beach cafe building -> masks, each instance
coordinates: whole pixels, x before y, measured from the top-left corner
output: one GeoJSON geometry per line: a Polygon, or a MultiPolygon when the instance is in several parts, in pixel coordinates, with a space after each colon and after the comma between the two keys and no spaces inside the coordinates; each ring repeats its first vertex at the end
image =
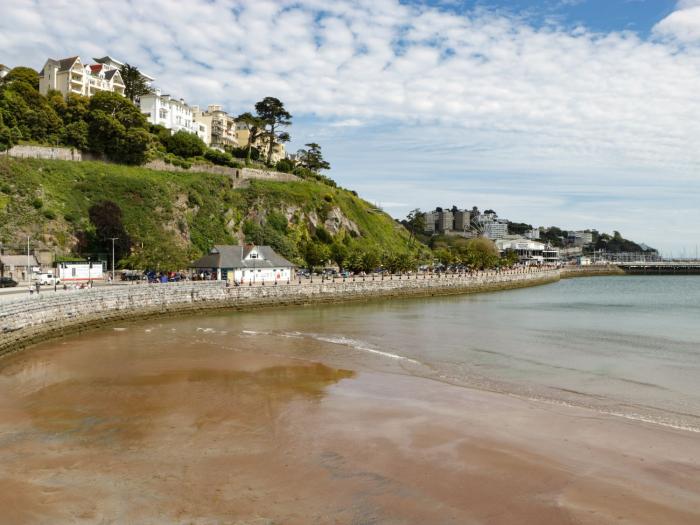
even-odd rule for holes
{"type": "Polygon", "coordinates": [[[496,243],[500,253],[515,252],[518,256],[520,262],[529,265],[539,265],[544,263],[544,258],[545,244],[526,239],[515,239],[513,240],[498,240],[496,243]]]}
{"type": "Polygon", "coordinates": [[[288,282],[294,278],[294,265],[283,257],[277,254],[271,247],[250,245],[243,246],[227,245],[215,245],[209,253],[191,264],[191,268],[200,274],[208,275],[213,279],[244,284],[288,282]]]}

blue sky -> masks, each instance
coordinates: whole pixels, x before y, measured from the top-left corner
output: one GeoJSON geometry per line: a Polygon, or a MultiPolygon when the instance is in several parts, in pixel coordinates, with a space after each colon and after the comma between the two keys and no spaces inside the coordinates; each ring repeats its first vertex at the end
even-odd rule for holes
{"type": "Polygon", "coordinates": [[[493,208],[503,217],[542,226],[557,225],[567,229],[596,228],[602,231],[618,230],[630,238],[661,248],[666,253],[693,252],[700,241],[699,175],[700,148],[700,0],[518,0],[514,1],[286,0],[193,0],[177,6],[169,0],[125,0],[105,9],[93,1],[5,0],[0,18],[0,63],[41,67],[47,57],[112,55],[135,65],[156,78],[158,87],[195,105],[223,104],[233,115],[251,109],[255,101],[269,95],[282,99],[294,116],[291,151],[310,141],[320,142],[333,169],[329,175],[399,218],[415,207],[451,206],[493,208]]]}

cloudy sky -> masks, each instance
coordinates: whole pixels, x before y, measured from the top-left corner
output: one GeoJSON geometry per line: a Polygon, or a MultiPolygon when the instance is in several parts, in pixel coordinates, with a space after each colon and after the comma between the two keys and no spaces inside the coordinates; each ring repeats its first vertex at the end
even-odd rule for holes
{"type": "Polygon", "coordinates": [[[3,0],[0,21],[0,63],[41,67],[47,57],[111,55],[140,67],[165,91],[198,105],[221,103],[234,115],[248,109],[265,95],[280,97],[294,116],[291,150],[311,141],[320,142],[333,168],[331,176],[399,218],[412,208],[430,209],[439,206],[494,208],[503,217],[535,224],[614,231],[674,254],[694,255],[700,236],[700,0],[502,0],[409,2],[394,0],[201,0],[175,1],[3,0]]]}

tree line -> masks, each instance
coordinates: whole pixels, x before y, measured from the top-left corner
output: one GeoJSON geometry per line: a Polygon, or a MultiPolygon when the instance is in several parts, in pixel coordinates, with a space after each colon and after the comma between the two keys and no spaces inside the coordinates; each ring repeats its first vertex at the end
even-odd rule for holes
{"type": "Polygon", "coordinates": [[[39,75],[35,70],[22,66],[12,69],[0,82],[0,152],[22,142],[71,147],[97,155],[113,162],[137,165],[153,158],[163,158],[167,162],[186,168],[194,162],[205,162],[234,167],[259,163],[304,178],[312,178],[331,185],[336,184],[320,172],[330,169],[330,165],[323,157],[320,144],[308,143],[291,159],[282,159],[273,166],[272,159],[276,145],[288,143],[291,139],[287,129],[292,123],[292,116],[281,101],[274,97],[265,97],[254,105],[254,112],[241,113],[236,120],[246,125],[249,131],[249,142],[243,147],[226,146],[224,151],[209,148],[197,135],[181,131],[173,134],[162,126],[149,124],[135,102],[152,91],[137,68],[126,63],[120,70],[125,86],[125,96],[108,92],[98,92],[90,98],[74,94],[64,97],[59,91],[51,91],[45,96],[39,93],[39,75]]]}

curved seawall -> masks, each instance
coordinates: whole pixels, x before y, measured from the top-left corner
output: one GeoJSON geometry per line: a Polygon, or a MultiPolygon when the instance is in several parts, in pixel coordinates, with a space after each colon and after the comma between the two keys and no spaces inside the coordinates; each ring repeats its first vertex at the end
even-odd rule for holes
{"type": "Polygon", "coordinates": [[[493,291],[547,284],[559,280],[560,270],[540,270],[527,272],[486,272],[473,275],[451,274],[436,276],[417,275],[379,279],[360,278],[332,282],[316,280],[281,285],[231,286],[219,281],[105,286],[91,289],[52,293],[0,304],[0,355],[19,350],[42,340],[96,327],[109,322],[183,312],[222,308],[239,309],[327,302],[339,302],[391,297],[444,295],[493,291]]]}

